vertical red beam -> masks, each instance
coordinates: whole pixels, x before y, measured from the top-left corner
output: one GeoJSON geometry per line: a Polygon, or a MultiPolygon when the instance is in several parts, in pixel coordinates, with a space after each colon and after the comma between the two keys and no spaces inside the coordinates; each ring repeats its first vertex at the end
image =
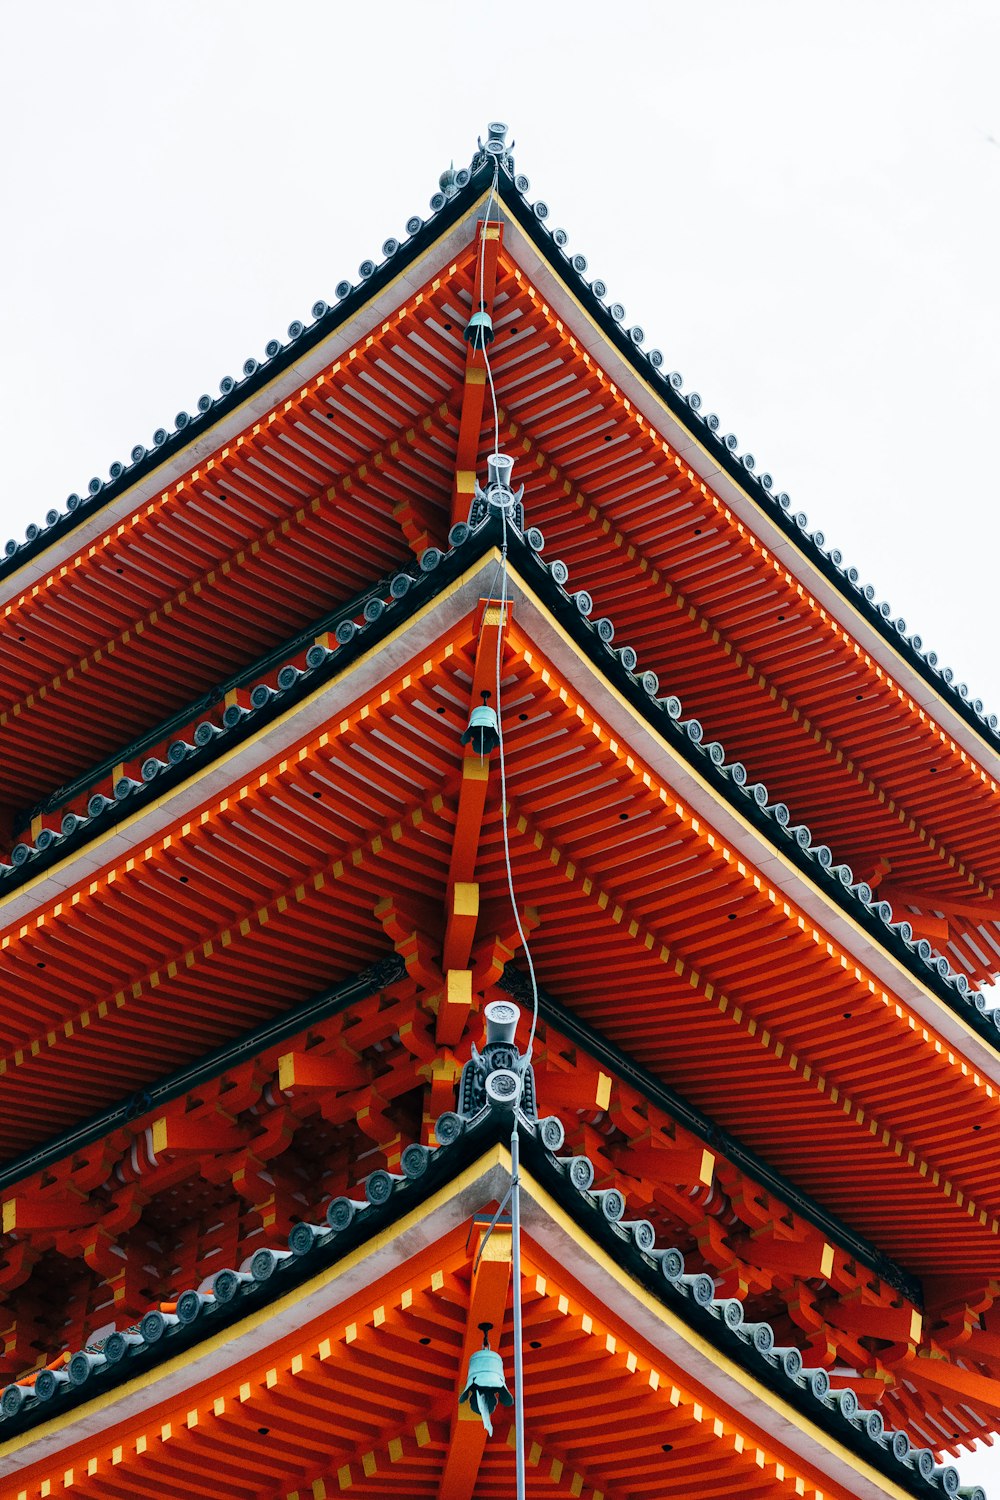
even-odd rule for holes
{"type": "Polygon", "coordinates": [[[458,1405],[458,1397],[464,1388],[470,1355],[483,1344],[480,1323],[490,1323],[495,1329],[490,1341],[495,1349],[499,1346],[511,1280],[512,1240],[510,1226],[498,1225],[483,1246],[484,1230],[481,1225],[472,1240],[473,1263],[482,1245],[482,1258],[473,1274],[470,1289],[467,1325],[456,1389],[448,1454],[438,1493],[438,1500],[471,1500],[476,1492],[479,1468],[488,1437],[481,1420],[468,1404],[458,1405]]]}
{"type": "MultiPolygon", "coordinates": [[[[445,978],[445,989],[438,1008],[436,1034],[439,1044],[454,1045],[461,1035],[472,1004],[472,976],[469,966],[479,915],[479,888],[475,875],[490,775],[490,755],[480,756],[470,744],[465,750],[446,894],[445,931],[441,963],[445,978]]],[[[469,710],[481,705],[483,691],[495,698],[497,651],[510,618],[510,605],[483,599],[469,710]]]]}
{"type": "MultiPolygon", "coordinates": [[[[467,348],[466,365],[456,457],[450,524],[467,520],[474,492],[479,445],[481,438],[487,379],[484,351],[470,344],[467,348]]],[[[496,290],[498,259],[502,241],[502,225],[495,221],[480,221],[477,227],[477,257],[475,266],[472,311],[486,311],[492,317],[496,290]]]]}

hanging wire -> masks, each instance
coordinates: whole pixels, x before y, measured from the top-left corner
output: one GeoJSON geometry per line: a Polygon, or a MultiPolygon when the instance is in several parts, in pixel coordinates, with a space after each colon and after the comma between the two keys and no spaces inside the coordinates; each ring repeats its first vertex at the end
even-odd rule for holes
{"type": "MultiPolygon", "coordinates": [[[[494,1219],[494,1225],[508,1198],[511,1206],[515,1397],[515,1471],[517,1500],[525,1500],[526,1495],[520,1221],[519,1136],[519,1109],[532,1053],[538,1018],[538,990],[534,966],[519,910],[513,877],[509,836],[505,748],[501,699],[502,643],[507,620],[508,596],[507,558],[507,507],[500,505],[502,540],[500,565],[501,608],[496,647],[495,678],[495,705],[497,718],[501,801],[501,822],[507,887],[514,920],[529,969],[532,992],[532,1019],[528,1043],[519,1077],[519,1089],[513,1112],[511,1140],[511,1180],[509,1192],[494,1219]]],[[[487,202],[479,248],[480,311],[485,311],[485,236],[491,210],[497,195],[500,162],[496,162],[487,202]]],[[[494,456],[499,457],[499,411],[487,340],[483,336],[482,347],[492,404],[494,423],[494,456]]],[[[496,576],[489,592],[492,598],[496,576]]]]}
{"type": "MultiPolygon", "coordinates": [[[[478,249],[479,270],[480,310],[485,310],[485,235],[491,209],[496,197],[499,175],[499,162],[494,160],[494,171],[486,204],[478,249]]],[[[482,351],[491,395],[494,423],[494,456],[499,456],[499,428],[498,405],[492,371],[489,360],[487,342],[483,336],[482,351]]],[[[504,548],[500,561],[495,566],[494,573],[487,595],[492,598],[498,581],[506,565],[506,553],[504,548]]],[[[485,627],[485,612],[480,623],[479,639],[485,627]]],[[[497,711],[499,726],[499,699],[497,711]]]]}
{"type": "MultiPolygon", "coordinates": [[[[491,208],[496,199],[499,175],[499,162],[495,160],[493,176],[484,214],[483,227],[480,237],[479,252],[480,294],[480,311],[485,311],[485,239],[491,208]]],[[[494,419],[494,456],[499,456],[499,429],[498,406],[493,376],[488,353],[488,344],[484,335],[482,341],[483,356],[491,394],[494,419]]]]}
{"type": "MultiPolygon", "coordinates": [[[[521,1078],[522,1094],[527,1068],[531,1060],[538,1019],[539,1002],[537,981],[529,944],[522,924],[513,877],[509,837],[505,748],[501,700],[502,640],[507,618],[507,508],[501,505],[502,544],[499,568],[501,592],[501,622],[497,637],[495,681],[495,705],[498,723],[501,802],[501,820],[507,889],[517,931],[529,970],[532,994],[532,1019],[521,1078]]],[[[480,310],[485,308],[485,236],[491,209],[496,200],[500,165],[496,162],[484,214],[483,230],[480,237],[479,258],[480,310]]],[[[494,423],[494,456],[499,456],[499,412],[494,379],[489,357],[487,340],[482,340],[482,350],[492,403],[494,423]]],[[[496,581],[494,576],[491,595],[496,581]]]]}

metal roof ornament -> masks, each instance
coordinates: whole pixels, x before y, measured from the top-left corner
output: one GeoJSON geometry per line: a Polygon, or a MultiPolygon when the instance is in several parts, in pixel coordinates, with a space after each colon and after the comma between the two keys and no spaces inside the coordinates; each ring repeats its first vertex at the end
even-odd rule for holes
{"type": "Polygon", "coordinates": [[[527,1119],[533,1121],[536,1117],[534,1077],[532,1067],[522,1059],[515,1038],[520,1012],[519,1008],[508,1000],[493,1001],[485,1007],[486,1040],[481,1053],[473,1043],[471,1058],[463,1067],[459,1088],[458,1110],[467,1120],[476,1117],[484,1108],[517,1102],[527,1119]]]}
{"type": "Polygon", "coordinates": [[[464,1065],[459,1083],[456,1110],[440,1115],[434,1127],[439,1146],[449,1144],[469,1130],[479,1126],[496,1113],[516,1114],[519,1124],[551,1151],[560,1151],[565,1139],[564,1127],[556,1116],[538,1117],[533,1069],[517,1046],[515,1035],[521,1011],[511,1000],[503,999],[485,1005],[486,1040],[481,1052],[473,1043],[469,1061],[464,1065]]]}
{"type": "Polygon", "coordinates": [[[477,480],[469,516],[469,525],[476,527],[492,512],[503,512],[507,520],[520,534],[524,531],[523,483],[515,493],[510,484],[514,460],[505,454],[494,453],[487,459],[487,484],[484,490],[477,480]]]}
{"type": "Polygon", "coordinates": [[[516,143],[512,140],[508,146],[506,138],[508,126],[501,122],[490,122],[487,127],[488,135],[485,146],[480,136],[477,141],[478,150],[472,161],[472,170],[475,171],[489,161],[494,161],[513,177],[514,169],[513,148],[516,143]]]}

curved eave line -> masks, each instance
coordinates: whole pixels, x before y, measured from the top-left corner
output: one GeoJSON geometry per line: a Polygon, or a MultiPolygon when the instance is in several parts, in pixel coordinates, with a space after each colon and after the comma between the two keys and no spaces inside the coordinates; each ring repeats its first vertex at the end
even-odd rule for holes
{"type": "Polygon", "coordinates": [[[474,607],[475,599],[462,591],[462,584],[476,584],[482,571],[474,566],[490,553],[496,538],[493,526],[485,533],[449,553],[435,571],[423,575],[407,595],[333,653],[324,666],[301,676],[292,688],[275,693],[266,705],[246,711],[237,723],[219,729],[213,738],[151,782],[140,785],[129,798],[82,822],[77,831],[36,852],[23,865],[7,867],[0,877],[0,924],[9,925],[78,877],[77,863],[84,861],[96,871],[109,860],[112,839],[123,849],[143,840],[168,819],[181,816],[187,807],[240,774],[240,766],[230,766],[229,757],[241,750],[254,757],[258,741],[281,734],[283,744],[313,728],[313,717],[298,720],[297,711],[302,705],[312,709],[317,724],[346,705],[342,694],[364,695],[391,667],[396,638],[407,632],[407,653],[425,649],[454,623],[453,612],[441,617],[427,608],[444,592],[452,599],[457,588],[456,611],[474,607]],[[343,691],[337,707],[318,703],[320,695],[334,683],[343,691]],[[390,657],[379,653],[384,646],[390,657]]]}
{"type": "MultiPolygon", "coordinates": [[[[591,1057],[608,1067],[614,1076],[625,1079],[649,1101],[774,1194],[798,1214],[871,1269],[883,1281],[893,1287],[916,1306],[923,1309],[923,1290],[919,1281],[843,1221],[830,1213],[770,1164],[657,1077],[539,986],[539,1009],[541,1017],[591,1057]]],[[[531,989],[528,977],[509,963],[499,984],[523,1005],[530,1005],[531,989]]]]}
{"type": "MultiPolygon", "coordinates": [[[[249,1290],[247,1296],[143,1352],[132,1362],[101,1381],[101,1393],[91,1397],[86,1385],[59,1403],[59,1416],[45,1421],[45,1408],[18,1419],[16,1433],[0,1449],[10,1474],[55,1457],[83,1438],[99,1442],[102,1430],[132,1422],[154,1404],[180,1399],[188,1389],[219,1376],[319,1317],[462,1226],[470,1216],[502,1198],[511,1181],[508,1114],[493,1114],[481,1127],[434,1151],[425,1180],[396,1191],[385,1206],[359,1215],[358,1225],[249,1290]]],[[[719,1317],[720,1305],[698,1306],[657,1271],[656,1262],[621,1239],[584,1192],[571,1185],[555,1160],[532,1133],[522,1133],[522,1216],[529,1237],[610,1312],[705,1394],[719,1411],[734,1410],[772,1452],[778,1443],[810,1472],[832,1481],[857,1500],[893,1500],[941,1493],[939,1484],[924,1479],[820,1399],[772,1365],[719,1317]]]]}
{"type": "MultiPolygon", "coordinates": [[[[499,199],[571,304],[600,333],[602,364],[609,344],[639,387],[632,395],[643,409],[650,399],[668,415],[668,431],[679,451],[698,450],[692,466],[732,504],[776,556],[790,549],[807,569],[812,590],[836,615],[839,611],[858,642],[883,662],[909,694],[1000,779],[1000,729],[966,697],[860,589],[849,587],[844,570],[777,500],[755,472],[703,422],[698,421],[688,403],[595,293],[505,171],[499,172],[499,199]]],[[[235,385],[233,390],[99,489],[0,562],[0,588],[7,584],[6,598],[35,581],[63,558],[47,559],[47,552],[63,539],[83,545],[132,508],[142,504],[251,421],[271,409],[278,397],[277,385],[293,368],[306,381],[348,345],[356,323],[368,325],[399,302],[399,286],[436,250],[450,253],[466,237],[464,223],[485,196],[493,165],[486,162],[471,173],[469,181],[427,219],[417,232],[315,322],[235,385]]]]}
{"type": "Polygon", "coordinates": [[[432,214],[409,240],[292,341],[238,383],[228,395],[220,396],[207,412],[199,414],[115,478],[39,531],[38,536],[21,544],[12,556],[0,559],[0,604],[5,602],[66,561],[72,550],[85,546],[129,513],[153,498],[286,397],[289,374],[294,373],[298,383],[306,383],[374,325],[396,309],[411,291],[416,291],[431,269],[424,264],[433,254],[446,260],[465,245],[473,232],[465,224],[483,200],[490,173],[482,168],[441,210],[432,214]]]}
{"type": "Polygon", "coordinates": [[[724,834],[728,825],[720,823],[720,802],[733,819],[727,835],[742,846],[751,862],[761,868],[840,943],[845,953],[864,954],[864,961],[891,991],[913,1006],[984,1074],[1000,1085],[1000,1035],[990,1020],[918,957],[901,935],[831,870],[824,867],[768,814],[769,801],[760,806],[727,777],[728,760],[718,767],[702,747],[687,736],[684,720],[676,720],[642,687],[641,676],[628,672],[563,590],[554,585],[539,560],[519,543],[508,548],[530,595],[535,592],[563,636],[562,650],[557,636],[539,643],[561,670],[570,673],[581,652],[611,690],[613,698],[601,706],[601,717],[653,763],[666,751],[674,766],[684,763],[691,777],[677,787],[675,772],[663,778],[694,803],[700,814],[724,834]],[[639,723],[651,736],[644,750],[634,736],[639,723]],[[902,976],[912,981],[901,988],[902,976]]]}
{"type": "MultiPolygon", "coordinates": [[[[917,1011],[984,1075],[1000,1085],[1000,1036],[995,1025],[954,987],[965,978],[942,978],[888,922],[804,848],[752,796],[742,793],[727,775],[728,760],[719,767],[685,729],[600,640],[567,591],[553,581],[546,566],[513,531],[507,536],[509,558],[516,571],[511,585],[536,612],[542,632],[538,642],[570,680],[582,654],[610,692],[601,713],[634,747],[637,725],[652,737],[641,752],[653,764],[667,754],[672,785],[682,764],[687,772],[677,789],[692,800],[702,816],[741,846],[754,864],[765,870],[848,952],[859,956],[887,987],[917,1011]],[[720,823],[720,803],[733,821],[720,823]]],[[[402,637],[419,614],[427,640],[447,627],[450,620],[430,618],[427,607],[438,594],[452,598],[457,585],[474,592],[486,559],[501,539],[499,521],[489,517],[464,543],[455,548],[400,601],[333,655],[328,663],[218,735],[202,752],[137,790],[134,796],[4,875],[0,922],[22,920],[37,901],[57,892],[57,885],[45,883],[48,865],[61,882],[70,877],[75,855],[98,869],[101,844],[111,835],[125,842],[150,835],[142,813],[165,808],[172,791],[195,788],[202,796],[222,754],[266,736],[272,723],[288,723],[300,703],[313,703],[326,684],[348,677],[355,663],[368,663],[351,685],[352,692],[381,668],[377,646],[402,637]]],[[[404,647],[407,657],[421,646],[417,640],[404,647]]]]}
{"type": "MultiPolygon", "coordinates": [[[[404,977],[406,967],[394,952],[351,978],[239,1036],[188,1065],[162,1077],[87,1120],[0,1167],[0,1194],[127,1124],[147,1116],[281,1043],[303,1037],[308,1030],[404,977]]],[[[625,1078],[650,1102],[767,1189],[916,1306],[924,1307],[921,1283],[836,1216],[825,1209],[742,1142],[539,987],[541,1018],[618,1077],[625,1078]]],[[[520,1002],[531,1004],[528,978],[509,962],[499,985],[520,1002]]]]}

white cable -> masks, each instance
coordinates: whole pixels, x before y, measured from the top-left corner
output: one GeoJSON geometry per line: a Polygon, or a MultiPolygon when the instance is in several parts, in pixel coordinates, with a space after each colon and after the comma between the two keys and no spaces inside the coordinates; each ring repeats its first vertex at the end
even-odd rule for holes
{"type": "MultiPolygon", "coordinates": [[[[501,819],[507,887],[513,916],[529,970],[532,993],[532,1018],[521,1081],[522,1091],[527,1068],[530,1063],[537,1026],[539,1005],[537,980],[529,946],[520,916],[514,884],[510,851],[507,806],[505,748],[501,706],[501,650],[503,634],[507,619],[507,526],[506,507],[500,506],[502,541],[500,568],[501,592],[501,620],[497,635],[495,687],[495,704],[498,725],[501,792],[501,819]]],[[[480,312],[485,308],[485,235],[498,184],[500,163],[496,163],[484,214],[483,229],[480,240],[480,312]]],[[[483,337],[482,350],[492,401],[494,420],[494,455],[499,457],[499,417],[495,385],[489,357],[487,340],[483,337]]]]}
{"type": "MultiPolygon", "coordinates": [[[[489,221],[489,215],[496,196],[499,174],[499,161],[494,162],[494,172],[486,205],[479,249],[480,271],[480,312],[485,312],[485,236],[489,221]]],[[[482,333],[482,350],[491,394],[494,418],[494,455],[499,456],[499,430],[498,407],[494,382],[488,354],[488,345],[484,329],[482,333]]]]}
{"type": "MultiPolygon", "coordinates": [[[[495,683],[501,794],[501,822],[507,886],[513,915],[530,973],[533,1002],[531,1029],[519,1080],[519,1090],[512,1116],[510,1201],[511,1205],[515,1389],[515,1475],[517,1500],[526,1500],[524,1415],[523,1338],[521,1291],[519,1169],[519,1109],[532,1052],[538,1017],[538,991],[534,966],[518,908],[510,852],[507,802],[505,749],[501,704],[502,646],[507,619],[507,525],[506,506],[500,505],[502,540],[500,565],[501,597],[500,619],[497,630],[495,683]]],[[[485,235],[498,184],[499,164],[496,160],[485,214],[480,246],[480,312],[485,311],[485,235]]],[[[499,421],[497,397],[484,329],[482,340],[483,357],[491,395],[494,419],[494,456],[499,457],[499,421]]]]}
{"type": "Polygon", "coordinates": [[[501,627],[498,631],[496,658],[496,706],[498,725],[501,804],[501,822],[507,887],[513,915],[529,971],[532,993],[532,1018],[527,1047],[524,1056],[524,1071],[522,1075],[522,1087],[527,1068],[530,1064],[537,1025],[539,1005],[537,979],[528,941],[522,924],[515,890],[510,852],[507,801],[505,746],[501,706],[501,650],[503,631],[507,616],[507,528],[505,511],[501,508],[502,531],[501,610],[501,627]]]}

